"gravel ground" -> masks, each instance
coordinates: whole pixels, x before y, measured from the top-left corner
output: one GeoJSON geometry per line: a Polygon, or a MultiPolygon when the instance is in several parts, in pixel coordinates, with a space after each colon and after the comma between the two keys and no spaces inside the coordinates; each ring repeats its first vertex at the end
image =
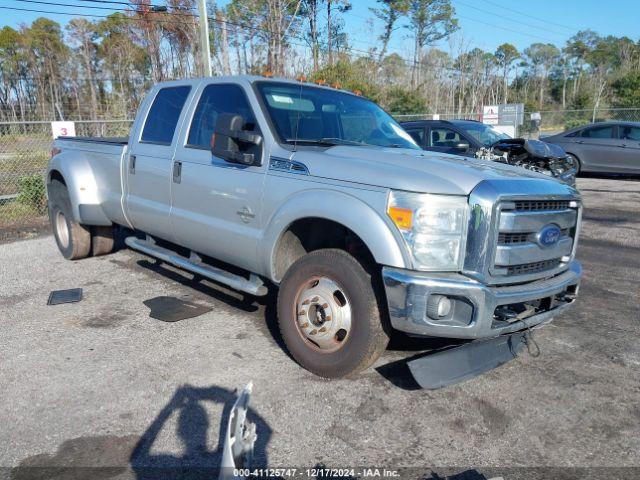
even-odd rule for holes
{"type": "Polygon", "coordinates": [[[525,352],[513,362],[465,383],[435,391],[418,390],[401,361],[435,345],[432,341],[410,341],[399,336],[375,366],[354,379],[326,382],[308,373],[288,358],[276,330],[272,297],[258,302],[207,282],[194,282],[188,273],[157,265],[150,258],[125,249],[109,256],[74,262],[62,260],[50,236],[0,245],[0,464],[0,478],[166,478],[213,477],[213,470],[196,471],[187,467],[213,467],[219,464],[220,424],[235,398],[234,389],[253,379],[252,414],[258,429],[255,465],[304,468],[322,464],[337,468],[358,466],[421,467],[408,476],[458,474],[457,478],[573,478],[596,478],[634,478],[640,470],[599,470],[604,467],[640,467],[640,349],[637,342],[640,331],[640,180],[578,179],[587,205],[579,255],[585,271],[578,304],[536,335],[543,354],[535,359],[525,352]],[[160,296],[178,297],[211,309],[205,315],[169,324],[150,317],[145,301],[160,296]],[[85,296],[81,303],[46,306],[50,290],[83,287],[85,296]],[[175,467],[179,470],[150,470],[143,467],[175,467]],[[524,467],[547,467],[552,470],[528,470],[524,467]]]}

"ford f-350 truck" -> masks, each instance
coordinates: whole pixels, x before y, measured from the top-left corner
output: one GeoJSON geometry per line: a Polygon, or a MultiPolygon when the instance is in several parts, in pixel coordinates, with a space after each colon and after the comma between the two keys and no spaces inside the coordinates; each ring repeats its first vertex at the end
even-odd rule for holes
{"type": "MultiPolygon", "coordinates": [[[[346,376],[370,366],[386,348],[392,328],[417,336],[500,341],[546,323],[575,302],[582,270],[575,257],[582,208],[578,190],[545,176],[507,165],[422,151],[399,125],[375,103],[350,92],[294,81],[243,76],[193,79],[155,85],[141,105],[128,139],[68,137],[55,140],[47,175],[50,217],[57,244],[64,257],[72,260],[111,252],[116,226],[134,231],[125,241],[129,247],[251,295],[265,295],[269,286],[278,287],[277,307],[280,330],[289,352],[303,367],[320,376],[330,378],[346,376]]],[[[492,342],[480,354],[491,358],[492,342]]]]}

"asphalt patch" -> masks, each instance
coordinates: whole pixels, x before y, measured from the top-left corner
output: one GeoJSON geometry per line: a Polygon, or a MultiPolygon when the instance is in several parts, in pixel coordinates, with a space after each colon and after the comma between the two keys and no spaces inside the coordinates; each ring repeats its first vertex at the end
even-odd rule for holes
{"type": "Polygon", "coordinates": [[[167,296],[161,296],[146,300],[143,302],[150,310],[149,317],[166,322],[175,322],[186,319],[197,317],[209,312],[213,309],[207,306],[179,298],[167,296]]]}

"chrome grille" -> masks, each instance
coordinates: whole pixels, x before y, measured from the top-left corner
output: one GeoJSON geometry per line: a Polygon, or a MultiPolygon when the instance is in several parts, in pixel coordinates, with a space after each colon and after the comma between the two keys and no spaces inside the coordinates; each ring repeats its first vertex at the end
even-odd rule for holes
{"type": "Polygon", "coordinates": [[[554,259],[550,260],[525,264],[509,266],[507,269],[507,275],[519,275],[535,273],[541,272],[555,268],[560,265],[561,262],[560,259],[554,259]]]}
{"type": "Polygon", "coordinates": [[[545,211],[562,210],[570,208],[570,201],[566,200],[522,200],[518,201],[515,201],[515,211],[545,211]]]}
{"type": "Polygon", "coordinates": [[[495,248],[490,272],[493,278],[516,281],[525,276],[535,276],[558,269],[567,263],[572,253],[578,218],[578,202],[570,200],[515,200],[513,201],[503,201],[498,209],[495,227],[497,231],[495,248]],[[550,225],[556,225],[561,231],[557,242],[548,246],[543,246],[538,239],[539,232],[550,225]]]}

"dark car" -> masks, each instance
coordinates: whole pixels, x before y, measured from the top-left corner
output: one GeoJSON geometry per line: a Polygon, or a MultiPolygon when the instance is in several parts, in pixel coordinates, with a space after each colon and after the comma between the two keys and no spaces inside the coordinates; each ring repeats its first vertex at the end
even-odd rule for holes
{"type": "Polygon", "coordinates": [[[640,174],[640,122],[600,122],[572,129],[559,134],[542,138],[544,142],[560,145],[567,153],[573,157],[581,172],[592,172],[630,174],[640,174]]]}
{"type": "Polygon", "coordinates": [[[486,124],[471,120],[420,120],[400,123],[405,129],[424,150],[474,157],[479,148],[489,147],[498,141],[510,138],[509,136],[486,124]]]}

